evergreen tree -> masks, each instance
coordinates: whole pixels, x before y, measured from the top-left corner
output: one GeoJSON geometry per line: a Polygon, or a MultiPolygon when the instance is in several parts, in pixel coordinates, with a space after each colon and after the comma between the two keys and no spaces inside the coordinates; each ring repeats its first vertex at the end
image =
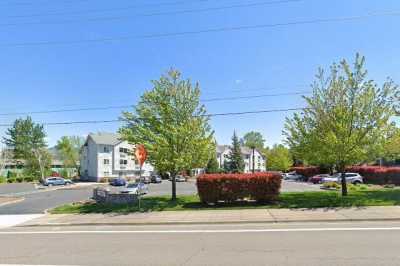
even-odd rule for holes
{"type": "Polygon", "coordinates": [[[229,161],[229,168],[230,172],[236,173],[240,173],[244,172],[245,164],[241,152],[240,142],[236,134],[236,132],[234,132],[232,139],[232,145],[230,153],[228,157],[229,161]]]}
{"type": "Polygon", "coordinates": [[[218,161],[214,152],[209,160],[206,168],[206,172],[207,174],[216,173],[220,172],[218,161]]]}

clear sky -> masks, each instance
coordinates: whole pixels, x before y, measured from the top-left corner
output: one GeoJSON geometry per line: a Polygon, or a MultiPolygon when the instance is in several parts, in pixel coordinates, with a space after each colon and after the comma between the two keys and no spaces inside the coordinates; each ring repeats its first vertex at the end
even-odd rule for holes
{"type": "MultiPolygon", "coordinates": [[[[318,67],[327,67],[345,57],[352,61],[357,51],[366,56],[370,77],[381,83],[388,75],[400,83],[400,15],[380,16],[348,21],[293,25],[232,31],[191,34],[153,38],[130,38],[107,42],[90,42],[62,44],[51,43],[36,45],[37,42],[71,42],[83,40],[200,31],[219,28],[260,25],[359,16],[371,13],[400,12],[400,0],[310,0],[288,1],[258,0],[113,0],[0,0],[0,86],[1,98],[0,113],[135,104],[144,90],[151,88],[150,80],[156,79],[171,67],[179,69],[184,77],[200,82],[204,99],[209,98],[308,91],[318,67]],[[198,10],[194,12],[176,13],[184,10],[198,10]],[[29,44],[22,47],[16,44],[29,44]]],[[[250,130],[262,131],[269,145],[282,141],[281,133],[285,117],[292,114],[287,112],[212,118],[212,125],[219,143],[229,143],[234,129],[241,135],[250,130]]],[[[210,113],[249,111],[268,109],[302,107],[304,103],[299,95],[292,95],[235,101],[210,102],[205,105],[210,113]]],[[[122,110],[105,110],[31,115],[38,122],[49,122],[116,119],[122,110]]],[[[120,125],[114,124],[47,126],[48,141],[51,146],[63,135],[85,135],[91,132],[104,131],[115,132],[120,125]]],[[[0,116],[0,124],[11,123],[19,116],[0,116]]],[[[4,134],[5,128],[0,126],[0,136],[4,134]]]]}

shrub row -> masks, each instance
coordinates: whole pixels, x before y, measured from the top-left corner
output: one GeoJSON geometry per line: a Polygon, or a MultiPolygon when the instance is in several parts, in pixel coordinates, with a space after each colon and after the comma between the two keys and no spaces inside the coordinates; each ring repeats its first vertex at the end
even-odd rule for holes
{"type": "Polygon", "coordinates": [[[264,172],[266,173],[242,174],[206,174],[197,178],[197,187],[199,196],[202,203],[217,203],[221,201],[229,203],[239,200],[243,200],[247,199],[254,200],[261,202],[276,200],[278,198],[281,185],[281,176],[279,173],[271,172],[264,172]]]}
{"type": "Polygon", "coordinates": [[[290,168],[290,171],[294,171],[298,174],[302,175],[306,177],[311,177],[313,176],[321,173],[321,169],[319,167],[311,166],[303,166],[299,167],[294,167],[290,168]]]}
{"type": "Polygon", "coordinates": [[[364,183],[375,184],[383,185],[384,184],[389,184],[400,185],[400,167],[389,167],[369,166],[354,166],[346,168],[346,172],[352,172],[359,173],[364,179],[364,183]]]}

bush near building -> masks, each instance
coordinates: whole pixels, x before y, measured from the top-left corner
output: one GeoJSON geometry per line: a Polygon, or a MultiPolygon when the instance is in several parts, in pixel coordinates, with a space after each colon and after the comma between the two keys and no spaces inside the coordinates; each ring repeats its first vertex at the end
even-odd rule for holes
{"type": "Polygon", "coordinates": [[[400,185],[400,167],[390,167],[370,166],[354,166],[346,168],[346,171],[351,172],[359,173],[364,179],[364,183],[381,185],[388,184],[400,185]]]}
{"type": "Polygon", "coordinates": [[[215,204],[221,201],[227,203],[231,203],[240,200],[254,200],[258,202],[264,202],[276,200],[278,198],[281,186],[281,175],[273,172],[264,172],[266,173],[243,174],[206,174],[197,178],[197,186],[198,192],[201,202],[209,204],[211,203],[215,204]]]}

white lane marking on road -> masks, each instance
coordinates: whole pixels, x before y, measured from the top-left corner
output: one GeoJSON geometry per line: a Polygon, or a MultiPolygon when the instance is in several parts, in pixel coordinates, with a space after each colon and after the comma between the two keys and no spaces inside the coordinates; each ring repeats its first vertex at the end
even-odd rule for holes
{"type": "Polygon", "coordinates": [[[27,215],[0,215],[0,228],[5,228],[10,227],[29,221],[33,219],[38,218],[44,215],[45,214],[31,214],[27,215]]]}
{"type": "Polygon", "coordinates": [[[396,231],[400,230],[400,227],[366,227],[362,228],[352,227],[346,228],[299,228],[277,229],[258,229],[216,230],[123,230],[119,231],[107,230],[87,230],[53,231],[0,231],[0,235],[19,235],[62,234],[172,234],[195,233],[262,233],[269,232],[267,233],[280,232],[313,232],[336,231],[396,231]]]}

